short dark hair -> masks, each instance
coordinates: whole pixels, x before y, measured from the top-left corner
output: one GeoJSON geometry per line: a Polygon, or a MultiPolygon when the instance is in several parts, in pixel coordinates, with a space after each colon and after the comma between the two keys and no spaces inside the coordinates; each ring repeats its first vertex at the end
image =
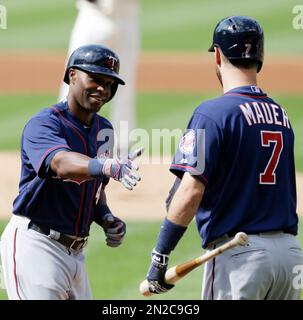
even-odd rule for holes
{"type": "Polygon", "coordinates": [[[256,60],[252,59],[228,59],[229,62],[234,66],[238,68],[249,69],[256,68],[258,70],[260,62],[256,60]]]}

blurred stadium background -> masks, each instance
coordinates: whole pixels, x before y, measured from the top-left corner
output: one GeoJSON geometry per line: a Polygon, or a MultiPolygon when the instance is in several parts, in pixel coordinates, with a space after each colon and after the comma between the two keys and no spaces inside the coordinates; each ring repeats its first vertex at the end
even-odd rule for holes
{"type": "MultiPolygon", "coordinates": [[[[138,127],[150,131],[154,128],[184,128],[193,109],[203,100],[221,93],[213,71],[211,55],[206,53],[211,42],[213,29],[218,20],[229,15],[239,14],[252,16],[260,22],[265,32],[265,67],[260,76],[260,82],[271,96],[277,99],[287,111],[296,135],[296,164],[298,172],[303,172],[303,93],[302,89],[303,71],[303,29],[295,30],[292,23],[295,16],[292,12],[294,6],[298,4],[296,0],[256,0],[252,2],[237,0],[226,1],[220,0],[141,0],[140,20],[141,24],[142,51],[139,63],[137,117],[138,127]]],[[[7,190],[13,189],[16,196],[20,168],[18,153],[20,137],[24,124],[36,112],[42,108],[56,102],[60,81],[62,76],[69,37],[76,15],[75,0],[0,0],[0,4],[7,8],[7,29],[0,32],[0,162],[4,177],[0,183],[0,218],[10,214],[12,197],[7,190]]],[[[111,249],[105,246],[102,230],[93,225],[89,244],[86,250],[89,276],[95,299],[142,299],[137,290],[139,283],[145,276],[150,260],[149,254],[154,245],[161,221],[165,214],[163,202],[172,178],[167,174],[168,165],[154,168],[147,185],[150,190],[146,195],[141,189],[130,195],[119,189],[119,201],[126,204],[117,208],[117,215],[128,213],[127,221],[128,228],[125,243],[119,249],[111,249]],[[162,179],[171,179],[163,186],[162,179]],[[156,200],[157,193],[162,193],[156,200]]],[[[173,290],[167,294],[151,299],[199,299],[203,268],[193,272],[173,290]]],[[[171,258],[170,265],[181,262],[201,254],[200,241],[193,222],[171,258]]],[[[1,233],[6,223],[7,218],[1,218],[0,226],[1,233]]],[[[303,196],[301,186],[298,190],[298,199],[302,201],[303,196]]],[[[109,205],[115,209],[115,198],[110,198],[109,205]]],[[[5,291],[0,289],[0,299],[6,299],[5,291]]],[[[101,113],[107,115],[109,106],[105,106],[101,113]]],[[[299,237],[303,245],[302,224],[299,237]]]]}

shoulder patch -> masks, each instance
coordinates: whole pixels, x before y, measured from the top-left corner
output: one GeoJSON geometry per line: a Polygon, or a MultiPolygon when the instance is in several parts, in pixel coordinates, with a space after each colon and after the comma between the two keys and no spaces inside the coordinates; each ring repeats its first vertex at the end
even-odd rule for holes
{"type": "Polygon", "coordinates": [[[196,138],[195,131],[193,130],[189,130],[181,139],[179,145],[179,149],[183,154],[188,155],[192,153],[193,153],[196,143],[196,138]]]}

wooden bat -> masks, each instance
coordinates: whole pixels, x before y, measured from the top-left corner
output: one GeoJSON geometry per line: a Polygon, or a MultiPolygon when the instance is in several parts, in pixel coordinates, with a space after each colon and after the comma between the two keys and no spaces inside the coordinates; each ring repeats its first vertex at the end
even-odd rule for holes
{"type": "MultiPolygon", "coordinates": [[[[248,236],[243,232],[238,232],[233,239],[219,247],[185,263],[174,266],[167,270],[165,274],[165,282],[169,284],[174,284],[182,278],[187,274],[199,266],[219,255],[225,251],[239,245],[244,246],[248,241],[248,236]]],[[[149,291],[149,284],[147,280],[141,282],[139,289],[140,293],[147,297],[153,295],[153,293],[149,291]]]]}

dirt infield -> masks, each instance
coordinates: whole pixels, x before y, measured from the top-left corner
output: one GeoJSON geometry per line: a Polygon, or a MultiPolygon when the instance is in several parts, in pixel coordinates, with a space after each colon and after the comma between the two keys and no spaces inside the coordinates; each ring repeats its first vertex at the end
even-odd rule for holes
{"type": "MultiPolygon", "coordinates": [[[[162,219],[165,214],[165,208],[164,203],[170,187],[174,179],[173,175],[168,172],[168,164],[157,165],[141,164],[140,169],[142,180],[138,186],[131,192],[125,189],[118,183],[114,181],[109,184],[107,191],[108,202],[113,212],[122,218],[128,220],[149,220],[162,219]]],[[[10,216],[13,201],[18,191],[18,186],[20,171],[19,152],[0,152],[0,165],[1,175],[0,184],[0,218],[6,218],[10,216]]],[[[303,174],[297,174],[297,180],[298,202],[298,211],[303,215],[303,174]]],[[[165,163],[169,163],[168,159],[165,163]]]]}
{"type": "MultiPolygon", "coordinates": [[[[139,90],[150,91],[180,92],[187,91],[193,92],[208,91],[219,91],[220,89],[218,82],[215,75],[213,61],[211,54],[205,55],[198,53],[191,53],[156,52],[152,53],[142,53],[139,60],[138,79],[137,84],[139,90]]],[[[0,53],[0,68],[1,72],[0,83],[0,92],[52,92],[57,93],[63,74],[65,59],[65,53],[27,52],[0,53]]],[[[266,57],[264,66],[259,76],[259,86],[266,88],[267,92],[286,93],[302,93],[303,65],[303,60],[299,57],[266,57]]]]}

